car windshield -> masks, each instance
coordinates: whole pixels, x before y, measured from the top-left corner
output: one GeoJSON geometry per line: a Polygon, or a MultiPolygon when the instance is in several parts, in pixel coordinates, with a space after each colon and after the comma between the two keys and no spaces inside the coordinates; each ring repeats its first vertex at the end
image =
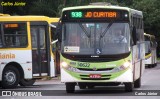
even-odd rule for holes
{"type": "Polygon", "coordinates": [[[110,22],[112,23],[64,23],[62,27],[62,44],[61,49],[62,47],[62,53],[74,54],[85,55],[92,55],[99,54],[108,55],[119,54],[128,53],[130,50],[130,33],[129,24],[127,23],[116,23],[110,22]]]}

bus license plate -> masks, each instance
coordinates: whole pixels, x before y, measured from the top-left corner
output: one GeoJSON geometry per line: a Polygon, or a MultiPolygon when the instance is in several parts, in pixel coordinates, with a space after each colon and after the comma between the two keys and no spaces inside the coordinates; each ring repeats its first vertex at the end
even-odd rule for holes
{"type": "Polygon", "coordinates": [[[101,75],[99,74],[90,74],[89,77],[92,78],[101,78],[101,75]]]}

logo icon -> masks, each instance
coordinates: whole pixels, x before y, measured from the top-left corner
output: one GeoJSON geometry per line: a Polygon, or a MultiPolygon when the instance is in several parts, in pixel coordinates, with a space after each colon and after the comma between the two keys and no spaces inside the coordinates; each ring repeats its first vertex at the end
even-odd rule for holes
{"type": "Polygon", "coordinates": [[[2,96],[11,96],[11,91],[2,91],[2,96]]]}
{"type": "Polygon", "coordinates": [[[92,69],[95,71],[98,69],[95,67],[92,69]]]}
{"type": "Polygon", "coordinates": [[[97,49],[96,52],[97,54],[101,54],[101,53],[100,49],[97,49]]]}

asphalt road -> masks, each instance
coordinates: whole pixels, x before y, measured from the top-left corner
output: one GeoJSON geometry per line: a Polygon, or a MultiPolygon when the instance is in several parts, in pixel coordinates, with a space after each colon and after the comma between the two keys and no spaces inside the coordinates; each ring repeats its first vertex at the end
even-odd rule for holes
{"type": "MultiPolygon", "coordinates": [[[[76,85],[76,89],[75,93],[71,94],[67,94],[65,91],[65,84],[60,82],[60,79],[56,78],[55,78],[51,80],[40,80],[38,81],[32,86],[25,87],[19,86],[15,89],[0,89],[0,90],[7,91],[9,90],[21,92],[31,92],[35,91],[36,92],[41,92],[36,94],[38,94],[43,96],[44,97],[33,97],[36,98],[45,98],[44,96],[50,96],[46,99],[50,98],[52,99],[54,96],[54,99],[65,99],[66,97],[72,99],[82,98],[82,96],[86,98],[93,99],[109,97],[109,99],[117,98],[120,99],[133,99],[137,98],[146,99],[152,99],[150,98],[159,99],[160,97],[160,65],[159,63],[156,67],[150,68],[146,68],[144,73],[142,77],[142,84],[141,88],[135,88],[133,92],[126,92],[124,91],[124,87],[123,85],[117,86],[105,86],[107,87],[102,86],[98,86],[93,89],[79,89],[78,85],[77,87],[76,85]],[[152,95],[148,95],[148,93],[152,93],[152,95]]],[[[8,99],[23,98],[21,97],[4,97],[2,98],[8,99]]],[[[25,98],[29,98],[27,97],[22,97],[25,98]]],[[[16,93],[15,95],[17,95],[16,93]]],[[[1,96],[0,98],[1,99],[1,96]]]]}

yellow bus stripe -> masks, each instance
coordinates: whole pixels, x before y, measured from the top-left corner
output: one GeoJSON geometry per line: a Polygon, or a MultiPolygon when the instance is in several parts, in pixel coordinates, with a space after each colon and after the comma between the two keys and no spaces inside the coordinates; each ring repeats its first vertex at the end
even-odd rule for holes
{"type": "Polygon", "coordinates": [[[149,59],[147,58],[151,57],[151,53],[147,55],[145,55],[145,59],[149,59]]]}

